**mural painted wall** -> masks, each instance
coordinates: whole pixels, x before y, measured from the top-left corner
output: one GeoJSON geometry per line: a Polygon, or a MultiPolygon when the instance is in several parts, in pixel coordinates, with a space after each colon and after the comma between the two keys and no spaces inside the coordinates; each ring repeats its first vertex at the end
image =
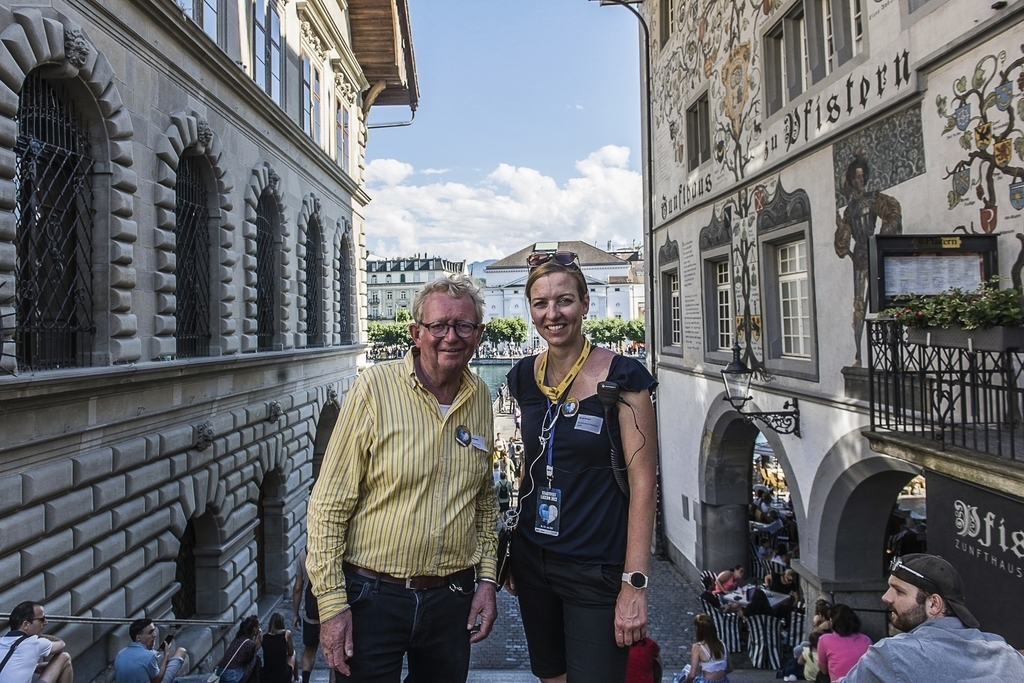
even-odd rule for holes
{"type": "Polygon", "coordinates": [[[930,92],[925,104],[926,133],[930,139],[929,147],[936,150],[935,159],[929,159],[929,169],[937,197],[944,197],[945,213],[941,220],[957,232],[1000,235],[1000,273],[1012,277],[1014,286],[1020,286],[1024,259],[1024,219],[1024,128],[1021,121],[1024,110],[1024,30],[1017,26],[930,76],[930,92]]]}

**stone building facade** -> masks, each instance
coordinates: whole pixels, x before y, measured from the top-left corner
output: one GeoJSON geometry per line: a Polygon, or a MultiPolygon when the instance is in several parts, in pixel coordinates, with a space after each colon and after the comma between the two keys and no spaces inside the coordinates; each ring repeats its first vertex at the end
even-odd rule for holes
{"type": "MultiPolygon", "coordinates": [[[[41,601],[49,614],[79,617],[187,619],[236,622],[291,586],[294,556],[305,544],[305,502],[340,403],[364,358],[366,316],[363,163],[370,106],[417,106],[418,93],[406,1],[146,0],[129,2],[5,3],[0,9],[0,417],[0,612],[24,600],[41,601]]],[[[127,626],[111,623],[54,625],[49,629],[68,643],[80,681],[102,675],[127,638],[127,626]]],[[[176,640],[190,650],[190,668],[210,669],[234,629],[195,625],[181,627],[176,640]]]]}
{"type": "Polygon", "coordinates": [[[969,580],[968,597],[985,629],[999,632],[1021,648],[1020,634],[995,602],[1024,598],[1024,532],[1010,540],[1024,507],[1024,471],[1019,430],[1020,352],[980,352],[976,342],[950,351],[913,343],[902,332],[877,321],[871,295],[958,285],[971,290],[991,271],[1006,277],[1002,286],[1020,286],[1024,235],[1024,144],[1018,116],[1024,106],[1024,2],[974,4],[960,0],[779,0],[771,2],[657,0],[637,6],[650,30],[649,127],[652,142],[646,180],[653,193],[647,247],[654,288],[648,354],[657,375],[663,516],[667,551],[691,575],[751,561],[749,519],[754,441],[762,431],[784,471],[798,530],[796,569],[809,602],[819,595],[855,606],[873,637],[885,633],[883,605],[888,563],[909,531],[951,560],[969,580]],[[758,420],[751,421],[726,402],[721,372],[732,359],[734,344],[754,378],[744,412],[788,412],[798,399],[800,433],[780,433],[758,420]],[[922,472],[927,484],[927,533],[894,526],[894,504],[905,485],[922,472]],[[904,247],[885,280],[871,250],[899,238],[904,247]],[[998,546],[983,534],[1002,525],[1005,540],[998,546]]]}
{"type": "Polygon", "coordinates": [[[366,272],[368,319],[373,320],[394,320],[398,310],[403,309],[408,311],[411,316],[412,303],[416,293],[432,280],[450,275],[466,273],[466,261],[453,261],[437,256],[430,257],[417,255],[412,257],[403,257],[383,259],[368,259],[366,263],[366,272]]]}

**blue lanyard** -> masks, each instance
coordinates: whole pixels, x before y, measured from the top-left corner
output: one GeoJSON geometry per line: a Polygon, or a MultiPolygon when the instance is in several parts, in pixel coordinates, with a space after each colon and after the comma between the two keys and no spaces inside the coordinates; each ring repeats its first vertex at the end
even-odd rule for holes
{"type": "Polygon", "coordinates": [[[552,405],[551,399],[547,399],[548,407],[546,413],[547,420],[550,425],[548,429],[546,447],[547,451],[546,476],[548,480],[548,485],[550,488],[553,478],[553,448],[555,433],[555,429],[559,416],[561,402],[552,405]]]}

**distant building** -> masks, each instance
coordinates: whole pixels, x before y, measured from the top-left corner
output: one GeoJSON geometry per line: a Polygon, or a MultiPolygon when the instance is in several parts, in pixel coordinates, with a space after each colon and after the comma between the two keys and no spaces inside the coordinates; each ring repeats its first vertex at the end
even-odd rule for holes
{"type": "Polygon", "coordinates": [[[415,294],[427,283],[437,278],[466,272],[466,262],[449,260],[437,256],[429,257],[417,255],[413,257],[403,257],[388,259],[368,260],[366,264],[366,274],[369,320],[394,320],[398,309],[411,310],[415,294]]]}
{"type": "Polygon", "coordinates": [[[581,241],[564,241],[531,244],[516,252],[493,263],[486,268],[485,307],[485,321],[501,317],[521,317],[528,323],[527,345],[533,347],[540,344],[541,340],[529,317],[525,286],[529,271],[526,261],[527,256],[534,251],[571,251],[577,253],[581,269],[587,281],[590,297],[590,311],[587,318],[617,318],[625,321],[644,317],[645,307],[642,254],[634,249],[613,254],[581,241]]]}

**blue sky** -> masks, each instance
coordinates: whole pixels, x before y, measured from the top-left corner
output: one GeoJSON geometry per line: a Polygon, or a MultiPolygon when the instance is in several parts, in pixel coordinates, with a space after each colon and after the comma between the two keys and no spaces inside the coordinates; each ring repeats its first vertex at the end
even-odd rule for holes
{"type": "MultiPolygon", "coordinates": [[[[585,0],[409,0],[421,98],[415,121],[410,127],[370,130],[367,151],[367,190],[373,200],[366,210],[367,246],[374,256],[393,256],[424,252],[471,261],[504,256],[536,240],[581,239],[603,246],[641,241],[642,227],[638,25],[628,10],[585,0]]],[[[370,124],[408,119],[409,109],[382,106],[371,111],[370,124]]]]}

